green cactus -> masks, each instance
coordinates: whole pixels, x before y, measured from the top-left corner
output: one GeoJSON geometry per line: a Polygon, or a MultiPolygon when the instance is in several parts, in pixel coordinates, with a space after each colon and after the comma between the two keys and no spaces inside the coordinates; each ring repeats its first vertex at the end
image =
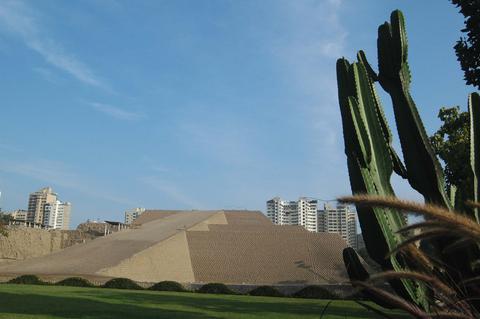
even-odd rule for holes
{"type": "MultiPolygon", "coordinates": [[[[390,179],[395,165],[399,171],[404,171],[403,167],[391,145],[391,135],[374,85],[368,74],[364,55],[359,52],[359,62],[351,64],[345,59],[338,59],[337,64],[337,75],[340,106],[344,131],[344,138],[351,185],[353,193],[365,193],[389,196],[395,195],[390,183],[390,179]]],[[[405,225],[405,220],[402,213],[392,209],[369,207],[358,207],[357,211],[368,253],[385,270],[403,270],[406,266],[405,261],[398,256],[384,257],[404,239],[396,232],[405,225]]],[[[403,284],[393,283],[398,293],[422,305],[423,291],[417,285],[406,279],[403,284]]]]}
{"type": "MultiPolygon", "coordinates": [[[[477,92],[472,94],[470,94],[468,104],[470,116],[470,156],[471,166],[473,174],[473,181],[474,183],[473,188],[474,192],[473,197],[473,201],[478,202],[480,201],[479,187],[480,171],[480,96],[477,92]]],[[[474,208],[474,212],[477,222],[479,222],[479,215],[478,208],[474,208]]]]}
{"type": "Polygon", "coordinates": [[[398,10],[391,13],[391,23],[386,22],[378,28],[378,42],[377,40],[379,68],[378,80],[383,89],[390,94],[392,101],[396,122],[406,168],[408,181],[413,188],[423,195],[426,201],[446,207],[451,208],[449,197],[446,195],[443,171],[430,143],[414,102],[410,94],[410,85],[411,77],[407,59],[408,55],[408,47],[403,14],[398,10]]]}
{"type": "MultiPolygon", "coordinates": [[[[365,193],[370,195],[395,196],[390,180],[393,171],[407,180],[413,188],[422,194],[426,202],[436,204],[451,210],[455,201],[456,186],[450,187],[448,197],[445,187],[443,171],[430,143],[409,89],[411,77],[407,59],[408,55],[407,39],[403,14],[397,10],[391,13],[390,23],[386,22],[378,28],[378,76],[369,64],[363,51],[359,51],[357,58],[358,62],[350,64],[346,59],[342,58],[337,61],[337,75],[339,100],[350,181],[353,194],[365,193]],[[374,85],[378,81],[391,98],[399,137],[405,162],[404,166],[392,147],[392,137],[374,85]]],[[[403,260],[401,256],[388,254],[404,240],[397,232],[405,223],[402,213],[393,209],[385,208],[357,206],[357,212],[367,250],[370,256],[386,270],[408,270],[415,265],[409,260],[403,260]]],[[[454,281],[474,277],[476,273],[475,265],[480,253],[475,245],[464,247],[461,252],[447,249],[455,239],[447,237],[427,242],[426,249],[443,263],[446,276],[454,281]]],[[[469,96],[471,156],[471,166],[474,177],[474,201],[480,201],[480,191],[478,183],[480,176],[480,95],[476,93],[469,96]]],[[[422,285],[406,280],[390,283],[397,293],[428,310],[428,290],[422,285]]],[[[362,274],[364,270],[351,268],[360,265],[350,251],[344,255],[345,262],[349,269],[349,274],[362,274]]],[[[477,208],[474,214],[479,221],[479,213],[477,208]]]]}

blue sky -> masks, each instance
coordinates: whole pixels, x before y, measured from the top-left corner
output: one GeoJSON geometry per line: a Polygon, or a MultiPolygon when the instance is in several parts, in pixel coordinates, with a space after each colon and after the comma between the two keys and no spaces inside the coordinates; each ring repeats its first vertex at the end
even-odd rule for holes
{"type": "MultiPolygon", "coordinates": [[[[244,208],[264,210],[266,199],[276,196],[292,199],[304,196],[328,199],[350,193],[336,92],[335,61],[339,56],[353,58],[358,49],[364,49],[372,63],[376,64],[376,29],[395,8],[403,10],[407,19],[413,80],[412,91],[429,132],[438,128],[436,114],[442,105],[465,105],[470,87],[466,87],[452,48],[460,33],[463,20],[449,1],[364,1],[330,0],[308,1],[293,0],[143,1],[100,0],[64,1],[2,1],[0,5],[0,187],[2,194],[0,205],[4,210],[26,208],[29,193],[47,185],[52,186],[62,199],[73,203],[72,226],[87,219],[122,219],[124,210],[135,207],[174,209],[244,208]]],[[[409,188],[395,179],[400,197],[418,198],[409,188]]],[[[390,120],[392,116],[389,100],[385,98],[384,105],[390,120]]]]}

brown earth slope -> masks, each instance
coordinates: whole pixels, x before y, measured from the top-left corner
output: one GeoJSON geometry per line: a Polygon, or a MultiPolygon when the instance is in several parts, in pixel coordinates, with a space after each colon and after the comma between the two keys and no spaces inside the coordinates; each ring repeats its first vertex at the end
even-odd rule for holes
{"type": "MultiPolygon", "coordinates": [[[[95,274],[99,271],[109,267],[115,266],[124,260],[172,236],[185,229],[190,227],[212,215],[212,212],[186,212],[175,214],[143,224],[140,229],[132,229],[119,232],[82,244],[70,247],[58,252],[42,257],[17,262],[4,266],[0,266],[0,273],[17,273],[66,275],[95,274]]],[[[131,272],[136,272],[133,268],[131,272]]]]}
{"type": "Polygon", "coordinates": [[[346,243],[337,235],[318,233],[310,233],[300,227],[292,226],[275,226],[260,212],[236,211],[164,211],[147,211],[141,215],[133,229],[122,231],[42,257],[0,266],[0,275],[17,274],[30,274],[63,276],[80,275],[91,277],[126,277],[137,281],[154,282],[165,280],[175,280],[181,282],[215,282],[261,284],[282,284],[339,283],[347,280],[342,261],[342,250],[346,243]]]}

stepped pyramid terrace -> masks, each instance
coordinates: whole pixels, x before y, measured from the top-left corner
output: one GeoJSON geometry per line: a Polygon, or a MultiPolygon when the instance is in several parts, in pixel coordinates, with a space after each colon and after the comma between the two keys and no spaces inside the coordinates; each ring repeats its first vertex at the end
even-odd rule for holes
{"type": "Polygon", "coordinates": [[[164,280],[172,280],[185,283],[221,282],[231,284],[336,284],[348,281],[342,258],[342,251],[347,245],[338,234],[316,233],[309,232],[299,226],[275,226],[261,212],[228,210],[196,211],[146,210],[133,224],[131,228],[81,244],[44,256],[10,263],[0,266],[0,275],[32,274],[55,277],[80,276],[95,278],[125,277],[139,282],[156,282],[164,280]]]}

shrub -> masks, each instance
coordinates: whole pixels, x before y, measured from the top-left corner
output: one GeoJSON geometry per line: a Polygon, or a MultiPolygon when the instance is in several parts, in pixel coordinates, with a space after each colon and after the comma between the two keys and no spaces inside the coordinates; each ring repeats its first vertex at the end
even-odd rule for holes
{"type": "Polygon", "coordinates": [[[225,285],[221,283],[209,283],[202,286],[202,287],[197,290],[197,292],[201,293],[218,294],[237,294],[225,285]]]}
{"type": "Polygon", "coordinates": [[[277,289],[271,286],[260,286],[254,289],[249,292],[249,295],[256,296],[261,296],[278,297],[282,297],[285,295],[282,293],[277,289]]]}
{"type": "Polygon", "coordinates": [[[136,290],[141,290],[144,289],[135,282],[130,279],[126,278],[115,278],[106,282],[102,287],[105,288],[127,289],[136,290]]]}
{"type": "Polygon", "coordinates": [[[185,292],[187,291],[180,283],[173,281],[162,281],[155,284],[149,288],[149,290],[162,291],[170,291],[181,292],[185,292]]]}
{"type": "Polygon", "coordinates": [[[309,286],[305,287],[294,294],[293,293],[293,297],[301,298],[320,299],[341,299],[337,295],[320,286],[314,285],[309,286]]]}
{"type": "Polygon", "coordinates": [[[10,280],[8,283],[19,284],[42,285],[46,285],[47,283],[40,280],[38,276],[34,275],[22,275],[10,280]]]}
{"type": "Polygon", "coordinates": [[[83,287],[94,287],[94,285],[87,280],[83,278],[79,277],[71,277],[64,279],[56,283],[55,284],[55,285],[64,286],[83,287]]]}

